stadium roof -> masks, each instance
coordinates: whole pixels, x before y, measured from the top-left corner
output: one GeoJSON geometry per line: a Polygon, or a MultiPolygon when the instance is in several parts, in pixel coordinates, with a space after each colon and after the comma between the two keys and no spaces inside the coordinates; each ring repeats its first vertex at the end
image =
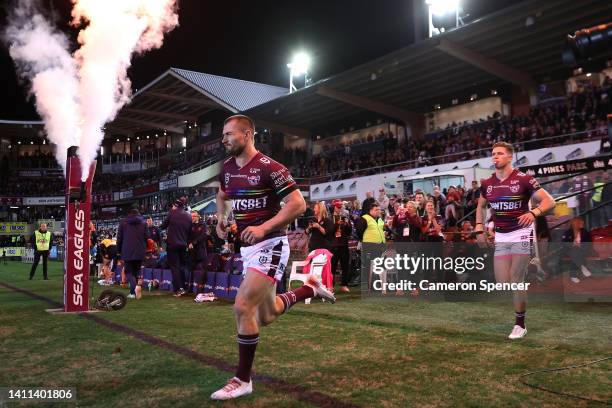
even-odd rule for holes
{"type": "Polygon", "coordinates": [[[295,134],[310,134],[344,118],[350,118],[365,111],[375,112],[384,116],[407,122],[433,110],[433,106],[443,98],[449,98],[480,88],[514,84],[534,92],[539,82],[570,77],[572,69],[562,66],[561,55],[567,33],[608,21],[612,16],[612,1],[590,0],[534,0],[520,3],[433,38],[419,42],[289,94],[249,109],[245,113],[254,117],[260,125],[280,129],[292,129],[295,134]]]}
{"type": "Polygon", "coordinates": [[[44,123],[43,121],[21,121],[0,119],[0,125],[2,130],[0,136],[5,139],[9,140],[13,139],[17,140],[21,139],[34,138],[40,137],[44,135],[43,127],[44,123]]]}
{"type": "Polygon", "coordinates": [[[287,94],[289,89],[269,85],[197,72],[174,68],[170,68],[156,79],[135,93],[130,104],[121,109],[115,120],[105,127],[111,131],[132,132],[153,129],[165,129],[177,133],[184,133],[184,124],[196,121],[199,116],[211,110],[220,109],[236,112],[247,110],[252,107],[287,94]]]}

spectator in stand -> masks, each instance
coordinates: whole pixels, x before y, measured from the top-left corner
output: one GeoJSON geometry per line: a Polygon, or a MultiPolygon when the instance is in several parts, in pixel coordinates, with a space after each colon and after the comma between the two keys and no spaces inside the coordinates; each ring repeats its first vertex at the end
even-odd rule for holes
{"type": "Polygon", "coordinates": [[[390,211],[388,210],[389,204],[389,199],[387,196],[384,188],[380,188],[379,191],[379,195],[377,199],[376,198],[377,203],[379,206],[380,210],[386,214],[390,211]]]}
{"type": "Polygon", "coordinates": [[[415,199],[416,209],[417,215],[421,218],[425,216],[426,212],[426,208],[427,200],[423,191],[419,190],[415,193],[415,199]]]}
{"type": "Polygon", "coordinates": [[[308,251],[310,252],[316,249],[330,249],[331,237],[333,233],[334,224],[328,216],[327,209],[324,202],[316,202],[313,209],[314,211],[314,217],[309,222],[305,232],[310,235],[308,246],[308,251]]]}
{"type": "Polygon", "coordinates": [[[461,224],[460,233],[461,231],[460,238],[461,242],[466,243],[475,243],[476,241],[476,237],[474,233],[474,228],[471,222],[467,220],[461,224]]]}
{"type": "Polygon", "coordinates": [[[350,277],[350,263],[349,238],[352,232],[352,227],[351,222],[347,214],[345,214],[342,208],[343,204],[341,200],[337,199],[332,202],[333,206],[333,213],[331,219],[333,223],[331,238],[331,246],[332,258],[331,262],[332,274],[336,276],[338,262],[340,262],[342,270],[340,291],[344,292],[349,292],[348,284],[350,277]]]}
{"type": "Polygon", "coordinates": [[[351,214],[351,221],[354,223],[356,219],[358,219],[362,214],[361,205],[359,201],[360,200],[355,199],[353,202],[353,206],[350,216],[351,214]]]}
{"type": "MultiPolygon", "coordinates": [[[[583,277],[587,278],[592,275],[591,271],[586,267],[586,261],[588,246],[582,244],[592,242],[591,235],[585,228],[584,220],[580,217],[574,217],[570,222],[570,228],[563,234],[562,241],[573,244],[568,249],[568,254],[572,262],[581,272],[583,277]]],[[[581,282],[576,268],[570,271],[570,280],[576,284],[581,282]]]]}
{"type": "Polygon", "coordinates": [[[128,298],[137,299],[141,299],[141,288],[139,282],[139,275],[143,261],[145,257],[147,237],[147,229],[146,224],[139,211],[136,203],[130,210],[127,217],[120,222],[117,237],[117,247],[120,252],[120,256],[125,266],[125,273],[129,283],[130,291],[128,298]]]}
{"type": "Polygon", "coordinates": [[[180,196],[173,205],[166,218],[160,227],[162,229],[167,229],[167,256],[168,264],[172,272],[174,296],[177,297],[183,296],[186,292],[184,287],[185,279],[185,269],[188,263],[188,256],[187,251],[189,234],[191,229],[192,221],[190,215],[185,209],[187,206],[187,196],[180,196]]]}
{"type": "Polygon", "coordinates": [[[434,201],[428,200],[425,206],[426,213],[422,220],[422,228],[423,238],[425,242],[441,242],[445,239],[442,234],[441,215],[436,214],[435,210],[434,201]]]}
{"type": "Polygon", "coordinates": [[[446,200],[445,217],[447,226],[455,226],[458,220],[458,213],[461,201],[461,197],[458,191],[454,186],[449,186],[448,192],[446,196],[446,200]]]}
{"type": "Polygon", "coordinates": [[[434,186],[433,193],[431,199],[434,205],[435,212],[439,215],[443,215],[443,212],[446,204],[446,200],[444,196],[441,192],[438,186],[434,186]]]}
{"type": "Polygon", "coordinates": [[[407,219],[410,230],[409,238],[410,242],[422,242],[422,235],[421,231],[422,225],[422,221],[421,217],[417,214],[417,205],[414,201],[409,201],[405,207],[406,211],[407,219]]]}
{"type": "Polygon", "coordinates": [[[481,194],[480,188],[477,181],[473,180],[471,184],[471,188],[467,192],[465,197],[466,203],[466,215],[474,212],[468,219],[475,220],[475,210],[477,205],[478,199],[481,194]]]}
{"type": "Polygon", "coordinates": [[[582,131],[580,136],[573,135],[571,140],[576,141],[604,136],[607,131],[605,124],[606,115],[610,110],[610,81],[607,77],[602,87],[590,86],[568,95],[565,101],[552,105],[541,105],[532,108],[528,115],[518,115],[512,118],[501,116],[498,112],[488,119],[472,123],[454,124],[434,135],[436,141],[411,139],[398,146],[395,141],[388,143],[394,136],[390,134],[385,135],[382,144],[380,134],[375,138],[370,134],[365,140],[368,144],[358,149],[327,151],[312,157],[308,163],[302,163],[301,168],[295,170],[303,176],[320,176],[338,172],[345,176],[367,175],[379,171],[380,165],[402,162],[402,167],[407,168],[421,167],[430,164],[437,164],[486,157],[493,143],[500,141],[524,145],[521,150],[565,144],[568,138],[554,137],[582,131]],[[333,153],[334,161],[325,160],[333,153]]]}

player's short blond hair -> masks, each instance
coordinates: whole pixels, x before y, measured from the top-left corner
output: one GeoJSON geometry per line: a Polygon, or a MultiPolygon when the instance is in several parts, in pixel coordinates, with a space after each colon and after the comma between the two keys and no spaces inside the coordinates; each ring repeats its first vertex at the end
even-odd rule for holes
{"type": "Polygon", "coordinates": [[[244,125],[245,130],[251,130],[251,134],[255,134],[255,128],[254,121],[249,117],[245,115],[239,114],[235,115],[233,115],[224,120],[224,126],[228,123],[232,121],[238,121],[243,127],[244,125]]]}
{"type": "Polygon", "coordinates": [[[501,147],[506,149],[508,153],[510,153],[512,156],[514,152],[514,148],[512,144],[505,142],[501,141],[503,142],[496,142],[492,147],[493,149],[497,147],[501,147]]]}

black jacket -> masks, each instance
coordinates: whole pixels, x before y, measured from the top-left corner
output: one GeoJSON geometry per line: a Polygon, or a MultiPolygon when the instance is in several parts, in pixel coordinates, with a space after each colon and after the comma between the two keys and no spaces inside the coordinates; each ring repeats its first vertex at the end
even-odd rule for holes
{"type": "Polygon", "coordinates": [[[197,224],[192,224],[189,236],[189,243],[193,245],[193,249],[190,251],[192,259],[199,262],[206,259],[207,251],[207,240],[208,236],[207,231],[207,226],[202,223],[195,223],[197,224]]]}
{"type": "Polygon", "coordinates": [[[333,235],[334,223],[328,218],[320,221],[321,227],[325,230],[325,234],[322,234],[318,228],[309,228],[310,239],[308,245],[308,250],[311,251],[315,249],[330,249],[331,241],[332,233],[333,235]]]}
{"type": "Polygon", "coordinates": [[[352,226],[349,217],[345,216],[343,217],[344,221],[343,225],[340,225],[339,221],[341,216],[337,216],[332,214],[333,226],[331,237],[331,247],[348,247],[348,242],[352,232],[352,226]],[[335,236],[340,232],[340,237],[335,236]]]}
{"type": "Polygon", "coordinates": [[[122,220],[118,228],[117,243],[117,249],[120,251],[122,260],[129,261],[143,260],[145,256],[147,236],[147,228],[144,220],[139,214],[133,214],[122,220]]]}
{"type": "Polygon", "coordinates": [[[167,244],[169,248],[175,248],[186,247],[188,244],[189,236],[191,229],[192,222],[190,214],[186,212],[183,208],[177,208],[169,211],[168,215],[160,227],[162,229],[167,229],[167,244]]]}

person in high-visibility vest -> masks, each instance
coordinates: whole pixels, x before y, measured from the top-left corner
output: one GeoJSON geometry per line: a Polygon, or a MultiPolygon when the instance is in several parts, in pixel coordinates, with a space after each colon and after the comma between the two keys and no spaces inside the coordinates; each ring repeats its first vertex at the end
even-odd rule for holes
{"type": "MultiPolygon", "coordinates": [[[[591,199],[592,201],[592,208],[597,208],[602,202],[602,195],[604,188],[606,184],[603,180],[602,176],[598,175],[594,184],[594,193],[591,199]]],[[[607,225],[607,220],[605,216],[605,208],[599,208],[598,210],[594,210],[593,215],[592,227],[598,227],[607,225]]]]}
{"type": "Polygon", "coordinates": [[[358,235],[363,243],[367,243],[384,244],[385,242],[384,222],[380,216],[381,212],[379,205],[375,202],[370,208],[367,214],[362,216],[358,226],[356,228],[358,235]]]}
{"type": "Polygon", "coordinates": [[[35,252],[34,257],[34,261],[31,268],[29,279],[32,280],[41,257],[43,258],[43,276],[44,280],[48,280],[47,269],[47,263],[51,241],[51,232],[47,230],[47,226],[45,223],[41,223],[38,230],[34,232],[31,238],[31,243],[33,244],[35,252]]]}

